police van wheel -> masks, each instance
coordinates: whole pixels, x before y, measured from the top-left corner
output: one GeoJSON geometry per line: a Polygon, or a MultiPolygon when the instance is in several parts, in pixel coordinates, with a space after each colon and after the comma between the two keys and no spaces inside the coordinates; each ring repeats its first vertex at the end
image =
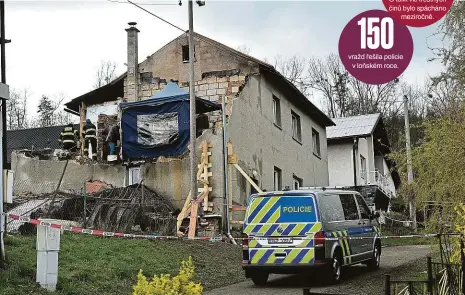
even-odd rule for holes
{"type": "Polygon", "coordinates": [[[253,273],[255,274],[251,274],[251,278],[253,283],[258,286],[262,286],[266,284],[268,280],[269,276],[269,274],[267,273],[253,273]]]}
{"type": "Polygon", "coordinates": [[[378,269],[380,265],[381,247],[379,244],[376,244],[374,249],[373,251],[373,255],[372,259],[367,262],[367,267],[372,270],[374,270],[378,269]]]}
{"type": "Polygon", "coordinates": [[[328,279],[329,283],[334,284],[338,283],[341,279],[342,267],[342,260],[341,256],[339,252],[336,252],[333,257],[331,261],[330,268],[330,272],[328,275],[328,279]]]}

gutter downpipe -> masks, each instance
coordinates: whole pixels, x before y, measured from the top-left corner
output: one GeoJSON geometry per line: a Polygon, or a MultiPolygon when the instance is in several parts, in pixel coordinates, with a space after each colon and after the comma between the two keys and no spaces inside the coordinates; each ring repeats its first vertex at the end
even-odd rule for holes
{"type": "Polygon", "coordinates": [[[228,181],[229,177],[228,172],[228,155],[227,146],[226,113],[226,96],[222,96],[222,114],[223,148],[223,172],[224,170],[223,179],[224,188],[225,198],[224,196],[225,202],[224,211],[226,232],[228,238],[231,238],[230,230],[229,211],[229,198],[228,181]]]}
{"type": "Polygon", "coordinates": [[[353,164],[354,182],[354,187],[358,186],[357,185],[357,167],[356,163],[357,163],[356,151],[358,148],[358,143],[359,139],[358,137],[354,137],[353,148],[353,164]]]}

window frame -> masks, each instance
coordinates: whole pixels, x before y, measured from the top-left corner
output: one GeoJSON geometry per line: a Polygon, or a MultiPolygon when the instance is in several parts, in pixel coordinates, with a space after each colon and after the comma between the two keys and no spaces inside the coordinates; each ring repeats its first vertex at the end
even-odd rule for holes
{"type": "Polygon", "coordinates": [[[274,183],[274,191],[281,191],[282,189],[282,171],[279,167],[275,166],[274,167],[274,171],[273,175],[274,179],[273,181],[274,183]],[[276,183],[276,176],[278,176],[278,183],[276,183]],[[277,186],[278,184],[278,188],[277,186]]]}
{"type": "Polygon", "coordinates": [[[291,109],[291,122],[292,138],[301,144],[302,144],[302,134],[301,123],[301,119],[299,115],[293,111],[291,109]],[[295,119],[297,131],[297,139],[294,133],[294,117],[295,119]]]}
{"type": "MultiPolygon", "coordinates": [[[[181,54],[183,64],[184,63],[189,63],[189,46],[188,44],[186,45],[182,45],[181,50],[181,54]],[[187,57],[188,57],[186,61],[184,58],[184,48],[187,48],[187,57]]],[[[194,46],[194,63],[196,60],[195,45],[194,46]]]]}
{"type": "Polygon", "coordinates": [[[361,179],[366,180],[367,180],[367,168],[366,170],[367,165],[366,158],[362,155],[360,153],[360,167],[361,179]]]}
{"type": "Polygon", "coordinates": [[[312,151],[315,156],[321,159],[321,146],[320,135],[318,131],[314,128],[312,128],[312,151]],[[315,152],[315,145],[316,143],[317,152],[315,152]]]}
{"type": "Polygon", "coordinates": [[[281,106],[280,101],[280,100],[276,95],[272,95],[273,101],[273,121],[274,125],[280,129],[282,129],[281,106]]]}
{"type": "Polygon", "coordinates": [[[294,174],[293,175],[293,189],[297,190],[299,189],[301,189],[299,188],[303,186],[303,179],[294,174]],[[295,185],[297,182],[298,186],[296,189],[295,185]]]}
{"type": "MultiPolygon", "coordinates": [[[[354,221],[358,221],[362,218],[360,218],[360,214],[357,202],[355,197],[354,194],[346,194],[342,193],[338,195],[341,201],[341,204],[343,208],[344,214],[344,218],[346,222],[354,221]],[[355,219],[347,219],[346,213],[344,209],[343,202],[342,203],[343,196],[346,197],[351,197],[355,205],[355,207],[357,218],[355,219]]],[[[353,213],[355,213],[354,211],[353,213]]]]}
{"type": "Polygon", "coordinates": [[[365,200],[362,195],[356,194],[355,193],[355,198],[358,206],[359,214],[360,218],[363,219],[368,220],[370,219],[371,211],[365,200]],[[366,211],[367,209],[368,215],[365,219],[362,215],[362,208],[363,206],[366,211]],[[359,203],[359,199],[360,197],[362,200],[360,202],[362,202],[362,204],[359,203]]]}

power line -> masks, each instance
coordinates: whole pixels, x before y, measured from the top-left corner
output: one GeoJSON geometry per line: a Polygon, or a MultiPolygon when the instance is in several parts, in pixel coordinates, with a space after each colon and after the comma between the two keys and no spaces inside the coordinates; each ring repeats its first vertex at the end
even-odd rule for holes
{"type": "MultiPolygon", "coordinates": [[[[165,3],[139,3],[137,4],[142,5],[159,6],[169,6],[176,5],[180,5],[182,4],[165,3]]],[[[128,4],[128,2],[126,1],[110,0],[106,0],[109,2],[115,3],[128,4]]]]}
{"type": "MultiPolygon", "coordinates": [[[[166,20],[161,17],[160,17],[146,9],[133,2],[132,2],[129,0],[127,0],[127,3],[129,3],[148,13],[162,21],[174,27],[183,32],[186,32],[186,30],[184,30],[178,26],[166,20]]],[[[112,2],[114,1],[106,0],[112,2]]]]}

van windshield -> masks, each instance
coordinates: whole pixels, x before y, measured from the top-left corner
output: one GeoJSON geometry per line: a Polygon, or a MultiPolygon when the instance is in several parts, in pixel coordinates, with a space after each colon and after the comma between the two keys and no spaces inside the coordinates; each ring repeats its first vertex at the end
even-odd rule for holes
{"type": "Polygon", "coordinates": [[[250,205],[248,206],[246,223],[251,224],[278,223],[308,223],[317,221],[316,205],[313,196],[307,196],[259,196],[251,199],[250,205]]]}

